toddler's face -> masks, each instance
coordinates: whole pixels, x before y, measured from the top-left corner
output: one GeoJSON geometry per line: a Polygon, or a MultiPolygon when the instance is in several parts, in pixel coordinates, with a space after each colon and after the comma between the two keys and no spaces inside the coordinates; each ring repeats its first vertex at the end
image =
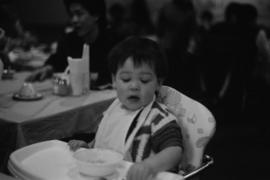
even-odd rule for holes
{"type": "Polygon", "coordinates": [[[142,64],[141,66],[135,67],[132,58],[127,58],[126,62],[118,70],[116,74],[113,78],[113,84],[116,89],[118,97],[121,102],[124,106],[126,108],[130,110],[136,110],[140,108],[149,104],[153,99],[156,91],[159,87],[159,83],[156,75],[154,71],[150,66],[146,64],[142,64]]]}

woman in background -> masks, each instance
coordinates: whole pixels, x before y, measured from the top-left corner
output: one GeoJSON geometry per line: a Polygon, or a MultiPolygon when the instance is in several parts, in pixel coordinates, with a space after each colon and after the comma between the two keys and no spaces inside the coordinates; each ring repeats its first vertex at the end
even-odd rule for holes
{"type": "Polygon", "coordinates": [[[65,34],[58,42],[58,46],[55,54],[51,55],[43,67],[33,72],[27,79],[29,81],[41,81],[52,76],[53,72],[63,72],[68,65],[67,58],[69,56],[73,58],[81,58],[82,56],[83,44],[86,43],[90,46],[90,72],[98,73],[98,79],[96,85],[106,84],[106,83],[110,82],[110,77],[106,68],[106,66],[104,66],[108,52],[112,46],[108,39],[108,32],[106,29],[107,22],[106,17],[106,8],[104,0],[64,0],[65,5],[70,16],[71,32],[65,34]]]}

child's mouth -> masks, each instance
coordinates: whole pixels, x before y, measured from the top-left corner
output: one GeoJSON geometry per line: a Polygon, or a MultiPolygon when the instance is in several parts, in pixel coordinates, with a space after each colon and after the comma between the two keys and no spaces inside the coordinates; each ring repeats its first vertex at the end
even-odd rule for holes
{"type": "Polygon", "coordinates": [[[129,101],[133,102],[137,102],[141,99],[137,96],[129,96],[128,99],[129,101]]]}

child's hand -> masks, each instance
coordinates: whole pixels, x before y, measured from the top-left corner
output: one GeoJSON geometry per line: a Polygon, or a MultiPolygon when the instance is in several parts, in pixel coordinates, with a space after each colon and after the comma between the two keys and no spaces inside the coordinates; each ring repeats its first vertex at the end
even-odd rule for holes
{"type": "Polygon", "coordinates": [[[85,142],[81,140],[70,140],[68,143],[69,146],[72,151],[76,151],[78,149],[82,147],[87,148],[88,148],[88,144],[85,142]]]}
{"type": "Polygon", "coordinates": [[[152,177],[154,177],[156,173],[153,168],[149,165],[145,163],[141,162],[142,163],[136,163],[132,165],[128,171],[127,176],[127,180],[150,180],[154,178],[152,177]]]}

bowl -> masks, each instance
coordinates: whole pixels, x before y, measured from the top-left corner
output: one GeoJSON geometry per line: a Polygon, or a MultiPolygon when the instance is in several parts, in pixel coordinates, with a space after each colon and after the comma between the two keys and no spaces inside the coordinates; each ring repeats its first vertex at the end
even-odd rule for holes
{"type": "Polygon", "coordinates": [[[84,175],[95,177],[105,177],[113,174],[118,166],[122,161],[123,159],[123,155],[117,152],[111,150],[105,149],[94,148],[92,149],[86,149],[82,148],[74,152],[74,157],[76,161],[78,168],[79,172],[84,175]]]}
{"type": "Polygon", "coordinates": [[[20,89],[18,93],[20,96],[27,97],[34,97],[37,93],[36,91],[31,83],[24,83],[22,87],[20,89]]]}

